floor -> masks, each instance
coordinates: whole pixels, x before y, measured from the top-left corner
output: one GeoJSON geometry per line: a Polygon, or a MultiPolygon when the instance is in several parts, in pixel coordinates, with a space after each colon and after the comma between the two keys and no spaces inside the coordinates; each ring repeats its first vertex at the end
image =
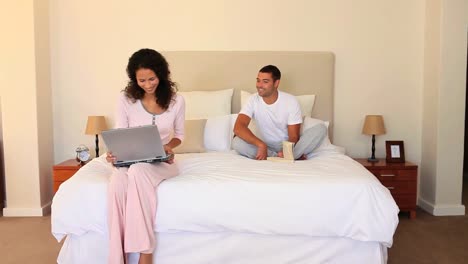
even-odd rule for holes
{"type": "Polygon", "coordinates": [[[389,251],[389,264],[406,263],[449,264],[468,263],[468,180],[464,180],[462,203],[467,207],[464,216],[433,216],[420,209],[417,210],[417,216],[415,220],[410,220],[407,213],[400,213],[400,222],[397,228],[394,238],[394,245],[389,251]]]}
{"type": "MultiPolygon", "coordinates": [[[[389,264],[411,263],[416,264],[459,264],[468,263],[468,214],[461,216],[451,216],[437,217],[429,214],[422,210],[418,209],[416,219],[410,220],[407,213],[400,213],[400,222],[395,233],[393,246],[389,250],[389,264]]],[[[56,263],[56,259],[61,246],[51,235],[50,216],[43,217],[28,217],[20,218],[0,217],[0,264],[32,263],[37,264],[45,264],[56,263]]],[[[468,206],[468,180],[465,180],[462,203],[468,206]]]]}

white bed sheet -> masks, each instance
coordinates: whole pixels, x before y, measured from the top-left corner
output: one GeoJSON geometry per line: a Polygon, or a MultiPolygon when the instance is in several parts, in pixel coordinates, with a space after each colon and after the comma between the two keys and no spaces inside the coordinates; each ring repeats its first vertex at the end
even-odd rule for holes
{"type": "MultiPolygon", "coordinates": [[[[318,237],[343,237],[361,241],[371,241],[381,243],[389,248],[392,244],[392,238],[398,222],[398,208],[388,190],[363,167],[352,159],[342,154],[334,153],[324,153],[306,161],[299,161],[292,164],[251,160],[232,153],[216,153],[181,154],[177,156],[181,175],[163,182],[158,189],[158,205],[155,230],[161,233],[194,232],[208,233],[233,232],[279,235],[304,235],[318,237]]],[[[108,179],[113,169],[102,156],[80,169],[71,179],[61,185],[53,200],[52,209],[52,232],[59,241],[67,234],[82,235],[88,232],[107,233],[106,194],[108,179]]]]}
{"type": "MultiPolygon", "coordinates": [[[[387,248],[376,242],[364,242],[343,238],[322,238],[303,236],[280,236],[240,233],[210,233],[205,234],[185,232],[178,233],[157,233],[157,247],[154,254],[154,262],[160,264],[179,264],[183,263],[200,264],[277,264],[292,263],[299,264],[322,263],[356,263],[383,264],[387,262],[387,248]]],[[[84,263],[95,264],[107,263],[108,245],[107,235],[90,232],[80,236],[68,235],[58,258],[58,264],[80,264],[84,263]]],[[[129,264],[135,264],[139,261],[137,254],[129,254],[129,264]]]]}

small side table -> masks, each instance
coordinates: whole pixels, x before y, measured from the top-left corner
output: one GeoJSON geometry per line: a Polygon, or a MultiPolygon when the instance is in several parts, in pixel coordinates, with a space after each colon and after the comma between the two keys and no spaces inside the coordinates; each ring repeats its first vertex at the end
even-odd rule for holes
{"type": "Polygon", "coordinates": [[[70,159],[53,166],[53,171],[54,189],[54,193],[56,192],[61,184],[73,176],[82,166],[76,159],[70,159]]]}
{"type": "Polygon", "coordinates": [[[416,216],[417,182],[417,173],[418,165],[409,162],[399,163],[387,163],[385,159],[381,159],[377,162],[370,162],[366,159],[354,159],[357,161],[378,178],[381,183],[390,190],[391,194],[401,211],[409,211],[410,215],[410,219],[414,219],[416,216]]]}

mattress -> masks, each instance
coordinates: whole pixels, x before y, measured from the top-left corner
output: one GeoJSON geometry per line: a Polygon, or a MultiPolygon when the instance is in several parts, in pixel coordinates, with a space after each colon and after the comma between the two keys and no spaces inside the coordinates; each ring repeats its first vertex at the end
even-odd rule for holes
{"type": "MultiPolygon", "coordinates": [[[[376,242],[388,247],[392,245],[394,233],[398,223],[398,208],[389,192],[375,177],[359,164],[347,156],[336,152],[321,154],[309,160],[290,163],[251,160],[231,152],[177,154],[177,163],[180,169],[180,175],[165,181],[159,186],[155,230],[159,233],[246,233],[264,235],[272,235],[344,238],[366,242],[376,242]]],[[[106,198],[107,182],[114,168],[101,156],[80,169],[71,179],[63,183],[53,199],[52,208],[52,233],[59,240],[68,235],[80,236],[90,232],[102,234],[107,233],[106,198]]]]}

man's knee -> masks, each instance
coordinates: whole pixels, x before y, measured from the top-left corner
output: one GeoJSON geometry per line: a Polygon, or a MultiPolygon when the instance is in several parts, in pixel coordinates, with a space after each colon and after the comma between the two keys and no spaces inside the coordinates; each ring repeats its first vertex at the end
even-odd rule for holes
{"type": "Polygon", "coordinates": [[[325,138],[327,134],[327,127],[323,124],[318,124],[304,131],[299,141],[296,145],[294,149],[294,156],[296,160],[303,155],[307,155],[315,150],[322,143],[325,138]]]}
{"type": "Polygon", "coordinates": [[[231,145],[232,149],[236,150],[236,151],[240,152],[244,150],[248,144],[242,139],[236,136],[235,136],[232,141],[231,145]]]}
{"type": "Polygon", "coordinates": [[[234,148],[236,145],[237,147],[238,141],[239,140],[237,136],[234,136],[231,141],[231,148],[234,148]]]}
{"type": "Polygon", "coordinates": [[[240,155],[245,156],[249,158],[255,158],[256,152],[257,150],[255,146],[250,144],[246,142],[242,139],[236,136],[236,137],[233,138],[231,145],[232,149],[233,149],[239,153],[240,155]]]}
{"type": "Polygon", "coordinates": [[[303,132],[303,136],[311,137],[314,139],[323,139],[327,134],[327,127],[324,125],[326,124],[318,124],[308,129],[303,132]]]}

